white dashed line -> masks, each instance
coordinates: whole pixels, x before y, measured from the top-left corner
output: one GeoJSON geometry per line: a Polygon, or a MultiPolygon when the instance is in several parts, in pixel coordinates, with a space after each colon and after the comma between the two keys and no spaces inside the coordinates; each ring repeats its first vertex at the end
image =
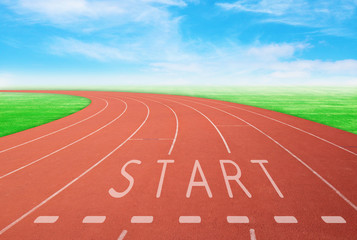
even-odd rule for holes
{"type": "Polygon", "coordinates": [[[249,223],[249,218],[246,216],[227,216],[227,222],[230,223],[249,223]]]}
{"type": "Polygon", "coordinates": [[[58,220],[59,216],[41,216],[37,217],[34,221],[34,223],[54,223],[58,220]]]}
{"type": "Polygon", "coordinates": [[[153,221],[153,216],[133,216],[131,219],[131,223],[152,223],[153,221]]]}
{"type": "Polygon", "coordinates": [[[321,216],[322,220],[326,223],[346,223],[346,221],[343,217],[339,216],[321,216]]]}
{"type": "MultiPolygon", "coordinates": [[[[246,223],[250,223],[248,216],[227,216],[226,218],[228,223],[235,224],[246,223]]],[[[336,223],[343,224],[347,222],[343,217],[339,216],[321,216],[321,219],[326,223],[336,223]]],[[[59,218],[59,216],[38,216],[34,221],[34,223],[55,223],[59,218]]],[[[201,216],[179,216],[179,223],[201,223],[201,216]]],[[[275,223],[298,223],[297,219],[293,216],[274,216],[275,223]]],[[[104,223],[106,219],[106,216],[87,216],[83,219],[82,223],[104,223]]],[[[131,223],[152,223],[154,218],[153,216],[133,216],[131,219],[131,223]]],[[[123,230],[121,234],[118,239],[123,239],[127,232],[127,230],[123,230]]],[[[254,229],[251,229],[251,235],[254,234],[254,240],[255,236],[254,229]]]]}
{"type": "Polygon", "coordinates": [[[106,216],[87,216],[83,219],[82,223],[102,223],[106,220],[106,216]]]}
{"type": "Polygon", "coordinates": [[[123,230],[119,237],[118,236],[118,240],[123,240],[127,233],[127,230],[123,230]]]}
{"type": "Polygon", "coordinates": [[[201,217],[199,216],[180,216],[179,219],[179,223],[201,223],[201,217]]]}
{"type": "Polygon", "coordinates": [[[274,218],[277,224],[278,223],[298,223],[297,219],[293,216],[274,216],[274,218]]]}
{"type": "Polygon", "coordinates": [[[252,240],[256,240],[255,230],[254,229],[250,229],[250,239],[252,240]]]}

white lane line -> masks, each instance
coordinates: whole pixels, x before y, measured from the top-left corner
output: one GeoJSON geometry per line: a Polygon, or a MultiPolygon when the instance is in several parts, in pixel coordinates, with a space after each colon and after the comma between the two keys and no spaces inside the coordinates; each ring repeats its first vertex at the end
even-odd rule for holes
{"type": "Polygon", "coordinates": [[[106,216],[87,216],[83,219],[82,223],[104,223],[105,219],[106,221],[106,216]]]}
{"type": "Polygon", "coordinates": [[[262,134],[268,138],[284,150],[299,162],[315,175],[331,189],[341,198],[356,211],[357,211],[357,206],[353,203],[346,197],[335,187],[319,174],[307,164],[277,141],[273,138],[261,130],[250,123],[237,116],[233,114],[218,108],[205,104],[188,100],[185,100],[210,107],[217,110],[225,113],[244,122],[249,125],[262,134]]]}
{"type": "Polygon", "coordinates": [[[201,217],[199,216],[180,216],[179,219],[179,223],[201,223],[201,217]]]}
{"type": "Polygon", "coordinates": [[[152,140],[167,141],[171,141],[174,139],[166,138],[132,138],[134,139],[130,139],[130,141],[143,141],[152,140]]]}
{"type": "Polygon", "coordinates": [[[231,151],[225,139],[222,134],[214,123],[204,114],[195,108],[186,104],[169,99],[165,98],[166,99],[162,98],[161,98],[159,99],[171,101],[185,106],[190,108],[202,115],[203,117],[207,119],[216,130],[221,138],[225,146],[228,153],[231,153],[231,151]]]}
{"type": "Polygon", "coordinates": [[[254,229],[250,229],[250,239],[252,240],[256,240],[255,230],[254,229]]]}
{"type": "Polygon", "coordinates": [[[298,223],[297,219],[293,216],[274,216],[274,218],[277,224],[278,223],[298,223]]]}
{"type": "Polygon", "coordinates": [[[142,98],[150,100],[158,103],[165,106],[170,109],[173,114],[174,114],[176,123],[175,135],[174,136],[173,141],[169,150],[168,155],[171,155],[172,152],[176,141],[177,140],[179,125],[178,117],[175,111],[169,106],[159,101],[154,100],[150,98],[150,99],[142,97],[142,98]]]}
{"type": "Polygon", "coordinates": [[[135,100],[145,105],[147,109],[147,113],[146,117],[139,127],[124,141],[113,150],[96,163],[89,168],[84,172],[67,184],[59,190],[47,198],[39,204],[31,209],[20,217],[5,227],[0,231],[0,236],[19,222],[28,216],[36,210],[45,204],[56,196],[62,192],[85,175],[96,167],[110,156],[120,148],[132,137],[139,131],[146,122],[150,114],[150,110],[148,106],[144,103],[138,100],[135,100]]]}
{"type": "Polygon", "coordinates": [[[34,221],[34,223],[54,223],[58,220],[59,216],[41,216],[37,217],[34,221]]]}
{"type": "Polygon", "coordinates": [[[106,104],[104,108],[101,109],[101,110],[94,114],[80,121],[70,125],[62,128],[60,129],[47,134],[36,138],[25,142],[17,145],[0,151],[0,153],[2,153],[8,151],[12,149],[14,149],[27,144],[38,140],[43,138],[54,134],[69,128],[85,121],[97,115],[103,111],[108,107],[108,102],[104,99],[96,97],[97,98],[105,101],[106,104]]]}
{"type": "Polygon", "coordinates": [[[250,126],[246,124],[244,125],[217,125],[215,126],[224,127],[250,127],[250,126]]]}
{"type": "Polygon", "coordinates": [[[126,235],[128,231],[127,230],[123,230],[117,240],[123,240],[126,235]]]}
{"type": "Polygon", "coordinates": [[[249,223],[249,218],[246,216],[227,216],[227,222],[230,223],[249,223]]]}
{"type": "Polygon", "coordinates": [[[152,223],[154,218],[153,216],[133,216],[131,219],[131,223],[152,223]]]}
{"type": "Polygon", "coordinates": [[[287,123],[281,121],[253,111],[242,108],[236,106],[232,106],[228,104],[220,103],[216,103],[218,104],[233,108],[234,108],[249,112],[263,117],[279,123],[290,127],[297,130],[314,137],[318,139],[334,146],[352,154],[356,156],[357,156],[357,153],[356,153],[336,144],[325,139],[314,134],[299,128],[287,123]]]}
{"type": "Polygon", "coordinates": [[[321,216],[322,220],[326,223],[346,223],[346,221],[343,217],[339,216],[321,216]]]}
{"type": "Polygon", "coordinates": [[[168,155],[171,155],[172,152],[176,141],[177,139],[178,134],[179,124],[178,118],[176,113],[172,108],[167,105],[162,103],[164,105],[170,109],[174,115],[175,116],[176,126],[174,138],[171,146],[169,150],[168,155]]]}
{"type": "Polygon", "coordinates": [[[117,120],[126,112],[127,108],[127,104],[125,101],[119,100],[121,101],[125,104],[125,108],[123,112],[114,119],[109,122],[96,130],[79,139],[69,144],[65,145],[65,146],[50,153],[44,156],[25,165],[7,173],[1,176],[0,175],[0,180],[10,175],[19,171],[36,163],[44,159],[61,151],[83,140],[96,133],[100,131],[111,124],[117,120]]]}

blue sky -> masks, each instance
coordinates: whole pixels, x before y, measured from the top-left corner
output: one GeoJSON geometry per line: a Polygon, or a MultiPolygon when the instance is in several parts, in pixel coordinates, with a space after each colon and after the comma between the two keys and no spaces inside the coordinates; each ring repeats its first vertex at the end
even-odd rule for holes
{"type": "Polygon", "coordinates": [[[294,84],[357,85],[357,0],[332,1],[328,0],[241,0],[237,1],[219,0],[124,0],[0,0],[0,87],[31,85],[75,86],[88,85],[172,84],[243,85],[290,85],[294,84]]]}

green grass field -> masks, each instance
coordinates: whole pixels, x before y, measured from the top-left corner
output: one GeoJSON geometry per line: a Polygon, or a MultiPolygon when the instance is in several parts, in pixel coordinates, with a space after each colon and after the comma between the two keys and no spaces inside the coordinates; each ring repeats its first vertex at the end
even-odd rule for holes
{"type": "Polygon", "coordinates": [[[244,104],[254,106],[288,114],[310,120],[357,134],[357,87],[303,87],[299,86],[289,87],[240,87],[236,86],[230,87],[195,86],[185,87],[180,86],[170,87],[152,87],[132,86],[132,87],[110,88],[120,91],[156,93],[160,93],[191,96],[221,100],[244,104]]]}
{"type": "MultiPolygon", "coordinates": [[[[106,87],[86,88],[80,87],[75,90],[83,90],[120,91],[133,92],[154,93],[182,95],[222,100],[254,106],[272,110],[292,115],[313,121],[344,130],[352,133],[357,134],[357,87],[256,87],[247,87],[187,86],[116,86],[112,87],[106,87]]],[[[84,98],[64,95],[44,94],[20,94],[0,93],[0,136],[3,136],[30,128],[55,120],[75,112],[83,108],[89,104],[89,100],[84,98]]]]}
{"type": "Polygon", "coordinates": [[[78,111],[90,104],[90,100],[86,98],[66,95],[28,93],[0,93],[0,137],[21,131],[41,125],[69,115],[78,111]]]}

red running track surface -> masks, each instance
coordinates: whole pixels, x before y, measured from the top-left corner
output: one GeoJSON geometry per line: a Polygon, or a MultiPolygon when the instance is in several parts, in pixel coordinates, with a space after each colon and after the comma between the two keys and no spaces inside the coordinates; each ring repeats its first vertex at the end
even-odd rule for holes
{"type": "Polygon", "coordinates": [[[133,93],[46,91],[53,93],[78,95],[89,98],[93,101],[88,107],[72,115],[38,127],[0,138],[0,239],[203,239],[357,239],[357,135],[291,116],[249,106],[207,99],[177,96],[133,93]]]}

